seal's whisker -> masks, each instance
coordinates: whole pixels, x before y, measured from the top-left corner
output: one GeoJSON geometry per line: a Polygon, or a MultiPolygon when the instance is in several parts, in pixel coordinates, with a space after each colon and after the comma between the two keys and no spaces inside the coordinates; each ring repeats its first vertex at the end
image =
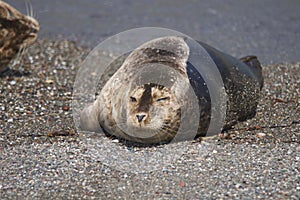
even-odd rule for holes
{"type": "Polygon", "coordinates": [[[36,11],[34,10],[31,0],[29,0],[30,4],[31,12],[31,17],[34,18],[38,20],[38,16],[36,11]]]}
{"type": "Polygon", "coordinates": [[[32,4],[30,0],[29,0],[30,6],[30,16],[34,18],[35,16],[34,17],[34,12],[32,4]]]}
{"type": "Polygon", "coordinates": [[[164,127],[163,125],[160,129],[159,128],[160,132],[164,132],[164,134],[168,134],[169,136],[173,136],[175,131],[175,135],[177,131],[176,127],[173,128],[169,126],[164,125],[164,127]]]}
{"type": "Polygon", "coordinates": [[[26,14],[28,16],[30,16],[30,12],[28,2],[29,1],[25,0],[26,14]]]}
{"type": "Polygon", "coordinates": [[[120,126],[118,127],[125,125],[123,126],[127,126],[129,125],[125,122],[117,122],[119,123],[115,123],[114,126],[120,126]]]}
{"type": "Polygon", "coordinates": [[[23,50],[23,46],[21,46],[16,55],[15,59],[13,60],[13,64],[12,65],[14,66],[18,64],[16,63],[19,63],[21,56],[23,50]]]}
{"type": "Polygon", "coordinates": [[[14,63],[16,60],[16,64],[17,63],[21,66],[22,66],[24,61],[23,62],[22,56],[26,53],[27,49],[25,46],[21,46],[20,50],[19,51],[15,60],[14,59],[14,63]]]}
{"type": "Polygon", "coordinates": [[[25,0],[26,11],[26,15],[33,18],[34,17],[33,14],[33,9],[32,4],[30,0],[25,0]]]}

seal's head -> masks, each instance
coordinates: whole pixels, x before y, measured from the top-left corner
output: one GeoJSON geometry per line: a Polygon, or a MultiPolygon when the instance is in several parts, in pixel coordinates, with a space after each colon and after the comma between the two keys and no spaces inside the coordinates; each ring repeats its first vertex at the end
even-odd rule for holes
{"type": "MultiPolygon", "coordinates": [[[[4,2],[0,1],[0,19],[1,35],[6,36],[6,41],[8,41],[9,37],[15,37],[14,39],[18,41],[12,41],[16,44],[18,43],[19,46],[26,47],[32,44],[37,38],[40,27],[38,21],[31,16],[22,14],[17,10],[11,6],[4,2]]],[[[2,44],[5,41],[1,41],[2,44]]]]}
{"type": "Polygon", "coordinates": [[[24,15],[14,8],[8,4],[0,0],[0,73],[5,70],[7,64],[15,57],[17,53],[31,45],[37,38],[40,27],[38,21],[34,19],[34,18],[30,16],[24,15]]]}
{"type": "Polygon", "coordinates": [[[135,87],[130,90],[129,95],[127,99],[125,99],[126,103],[125,110],[126,116],[123,115],[124,119],[119,121],[123,121],[124,123],[119,124],[126,134],[132,136],[132,139],[138,141],[142,139],[144,140],[151,139],[151,141],[155,140],[160,141],[167,141],[172,139],[177,132],[180,124],[180,105],[174,93],[168,88],[164,86],[152,83],[148,83],[140,86],[135,87]]]}
{"type": "Polygon", "coordinates": [[[187,62],[189,55],[189,47],[182,37],[173,36],[172,37],[160,38],[150,41],[142,45],[129,54],[121,64],[121,66],[110,79],[106,82],[97,99],[93,104],[83,109],[80,115],[80,125],[83,130],[98,132],[101,128],[107,133],[129,141],[151,144],[169,142],[173,139],[177,140],[179,133],[185,133],[186,129],[183,125],[188,124],[182,120],[187,121],[185,116],[193,106],[189,102],[190,92],[193,92],[186,71],[187,62]]]}

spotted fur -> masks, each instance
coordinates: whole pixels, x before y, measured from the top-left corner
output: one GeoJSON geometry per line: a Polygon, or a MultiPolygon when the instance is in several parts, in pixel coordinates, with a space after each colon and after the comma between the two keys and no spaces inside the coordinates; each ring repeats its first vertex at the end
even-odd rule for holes
{"type": "Polygon", "coordinates": [[[7,68],[12,59],[14,59],[17,55],[19,53],[32,44],[37,38],[38,33],[40,28],[39,23],[33,17],[25,15],[20,12],[8,4],[0,0],[0,73],[4,72],[7,68]]]}

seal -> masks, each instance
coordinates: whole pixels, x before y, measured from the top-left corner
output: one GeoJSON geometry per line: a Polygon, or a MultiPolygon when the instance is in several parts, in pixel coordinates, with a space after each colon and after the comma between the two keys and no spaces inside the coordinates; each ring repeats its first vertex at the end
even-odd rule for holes
{"type": "MultiPolygon", "coordinates": [[[[154,39],[142,45],[130,53],[125,55],[119,60],[111,64],[111,68],[116,68],[116,63],[121,63],[117,68],[117,70],[109,80],[105,82],[95,102],[82,110],[80,114],[80,127],[84,130],[96,132],[101,132],[101,130],[111,135],[130,141],[149,144],[169,142],[175,137],[180,127],[183,108],[188,108],[187,102],[190,100],[186,91],[191,86],[197,98],[197,103],[199,111],[199,124],[197,124],[197,132],[196,137],[205,137],[211,118],[211,101],[208,88],[204,80],[195,67],[190,61],[191,49],[185,38],[172,36],[154,39]],[[162,83],[156,81],[160,74],[165,74],[159,79],[162,83]]],[[[198,42],[206,51],[216,65],[221,75],[227,96],[227,104],[226,115],[223,130],[227,130],[239,121],[245,120],[254,116],[258,102],[260,91],[263,85],[263,81],[262,70],[259,62],[255,56],[249,56],[239,60],[212,47],[204,43],[198,42]]]]}
{"type": "Polygon", "coordinates": [[[20,12],[8,4],[0,0],[0,74],[7,70],[8,70],[8,65],[12,59],[13,59],[26,48],[30,46],[37,38],[38,33],[40,28],[39,23],[34,18],[30,16],[24,15],[20,12]]]}

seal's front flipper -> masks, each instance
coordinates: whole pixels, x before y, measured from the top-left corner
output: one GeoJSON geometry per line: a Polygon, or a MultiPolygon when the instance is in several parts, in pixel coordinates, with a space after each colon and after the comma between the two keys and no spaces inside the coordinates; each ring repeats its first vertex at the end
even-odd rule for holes
{"type": "Polygon", "coordinates": [[[260,84],[260,89],[262,89],[263,85],[263,79],[261,63],[259,61],[256,56],[251,55],[249,56],[248,56],[240,58],[240,62],[241,61],[251,67],[254,71],[254,72],[258,78],[258,80],[260,84]]]}
{"type": "Polygon", "coordinates": [[[80,116],[80,128],[85,131],[97,132],[101,132],[102,129],[101,128],[98,120],[98,116],[97,112],[98,112],[96,108],[98,108],[93,104],[85,108],[81,111],[80,116]]]}

